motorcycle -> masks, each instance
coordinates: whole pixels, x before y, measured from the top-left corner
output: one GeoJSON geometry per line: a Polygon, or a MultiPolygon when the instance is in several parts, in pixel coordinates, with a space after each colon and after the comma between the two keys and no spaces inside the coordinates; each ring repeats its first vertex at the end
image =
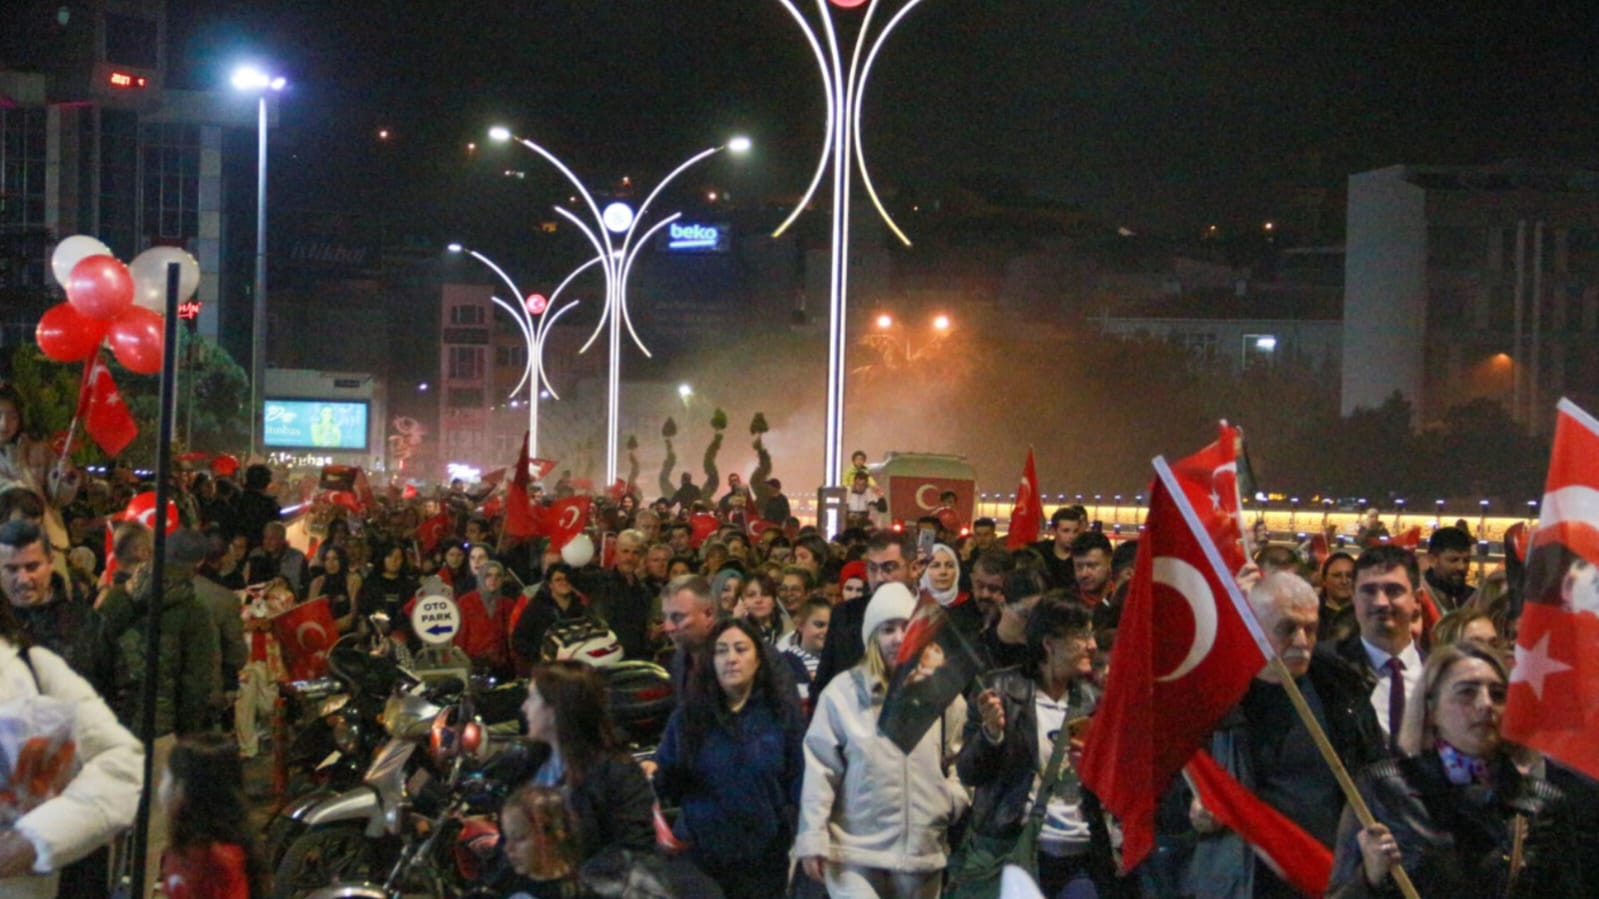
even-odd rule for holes
{"type": "Polygon", "coordinates": [[[421,680],[386,656],[373,654],[370,647],[348,640],[335,646],[329,656],[330,676],[287,684],[283,689],[290,711],[289,719],[298,722],[291,742],[285,748],[285,767],[289,773],[288,798],[267,826],[263,850],[269,864],[276,867],[290,843],[305,829],[304,816],[315,806],[360,784],[371,759],[387,738],[379,719],[394,689],[417,689],[421,680]],[[315,708],[314,716],[302,711],[315,708]]]}
{"type": "Polygon", "coordinates": [[[287,844],[276,866],[273,895],[279,899],[292,899],[333,883],[371,881],[384,862],[403,848],[402,827],[411,808],[421,799],[426,801],[428,784],[452,776],[452,756],[468,746],[475,754],[484,742],[483,725],[472,712],[464,683],[452,677],[430,688],[417,685],[389,697],[380,716],[387,740],[373,758],[360,785],[335,795],[322,795],[295,811],[303,830],[287,844]]]}

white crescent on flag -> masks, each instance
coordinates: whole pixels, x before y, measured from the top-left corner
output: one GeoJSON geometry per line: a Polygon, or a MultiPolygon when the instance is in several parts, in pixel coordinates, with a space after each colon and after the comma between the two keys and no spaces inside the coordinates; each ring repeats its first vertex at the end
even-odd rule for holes
{"type": "Polygon", "coordinates": [[[1190,607],[1194,621],[1194,636],[1187,653],[1177,667],[1167,674],[1155,676],[1155,681],[1166,682],[1176,681],[1197,667],[1209,653],[1216,637],[1217,625],[1216,610],[1209,583],[1201,572],[1185,561],[1171,556],[1161,556],[1153,559],[1153,581],[1176,590],[1190,607]]]}
{"type": "Polygon", "coordinates": [[[569,529],[576,527],[580,517],[580,512],[576,506],[569,506],[563,511],[562,518],[562,528],[569,529]]]}
{"type": "Polygon", "coordinates": [[[924,498],[924,492],[931,490],[936,490],[936,486],[930,483],[919,486],[915,492],[915,500],[918,506],[924,510],[931,510],[936,508],[936,504],[929,504],[924,498]]]}

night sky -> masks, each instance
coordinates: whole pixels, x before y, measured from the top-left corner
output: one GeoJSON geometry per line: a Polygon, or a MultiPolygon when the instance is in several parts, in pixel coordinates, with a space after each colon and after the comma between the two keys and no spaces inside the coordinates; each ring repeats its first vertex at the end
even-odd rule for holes
{"type": "MultiPolygon", "coordinates": [[[[1210,222],[1241,226],[1277,215],[1292,187],[1338,188],[1350,172],[1395,163],[1477,164],[1513,159],[1592,166],[1599,158],[1599,68],[1593,48],[1599,4],[1250,2],[1228,3],[927,0],[895,31],[874,73],[866,106],[866,149],[878,182],[932,190],[977,177],[1009,181],[1042,198],[1078,205],[1121,225],[1167,234],[1193,233],[1210,222]]],[[[656,178],[675,162],[736,132],[749,133],[760,147],[739,187],[766,195],[799,192],[819,149],[822,93],[801,33],[774,0],[526,0],[496,3],[171,0],[171,67],[174,86],[221,86],[241,53],[269,61],[294,82],[282,105],[289,160],[274,157],[275,186],[326,201],[431,182],[427,176],[470,164],[463,147],[497,121],[541,141],[595,180],[635,171],[656,178]],[[394,129],[388,145],[377,146],[379,127],[394,129]]],[[[842,22],[858,21],[860,10],[837,12],[842,22]]]]}

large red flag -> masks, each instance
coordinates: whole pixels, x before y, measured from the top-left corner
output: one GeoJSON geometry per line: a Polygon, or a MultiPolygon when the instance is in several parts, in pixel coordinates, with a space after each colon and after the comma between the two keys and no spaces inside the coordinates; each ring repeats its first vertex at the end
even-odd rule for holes
{"type": "Polygon", "coordinates": [[[1599,776],[1599,564],[1599,422],[1569,400],[1560,401],[1539,525],[1532,535],[1526,563],[1525,602],[1518,635],[1503,727],[1505,738],[1527,745],[1592,776],[1599,776]]]}
{"type": "Polygon", "coordinates": [[[108,456],[116,456],[138,435],[138,428],[100,353],[96,352],[90,359],[85,370],[76,415],[83,423],[85,431],[108,456]]]}
{"type": "Polygon", "coordinates": [[[1330,850],[1297,826],[1294,822],[1257,797],[1219,766],[1202,748],[1192,758],[1185,769],[1191,783],[1207,810],[1223,825],[1236,833],[1252,847],[1258,856],[1286,882],[1306,896],[1319,897],[1325,892],[1331,875],[1332,855],[1330,850]]]}
{"type": "Polygon", "coordinates": [[[507,490],[506,515],[504,530],[506,537],[529,538],[539,535],[542,530],[537,510],[533,507],[529,494],[529,434],[525,432],[512,480],[507,490]]]}
{"type": "Polygon", "coordinates": [[[284,663],[291,679],[300,680],[323,676],[327,670],[327,655],[339,635],[328,601],[324,596],[296,605],[272,618],[273,629],[281,648],[284,663]]]}
{"type": "Polygon", "coordinates": [[[586,496],[573,496],[554,501],[543,515],[544,529],[550,535],[551,548],[558,551],[588,526],[593,498],[586,496]]]}
{"type": "Polygon", "coordinates": [[[1006,548],[1013,551],[1024,547],[1037,540],[1044,518],[1042,499],[1039,492],[1033,450],[1030,448],[1018,486],[1015,503],[1012,510],[1006,540],[1006,548]]]}
{"type": "Polygon", "coordinates": [[[1237,573],[1248,561],[1248,548],[1244,542],[1244,531],[1242,527],[1237,458],[1241,432],[1223,421],[1219,425],[1218,440],[1195,453],[1171,465],[1171,469],[1187,498],[1230,571],[1237,573]]]}
{"type": "Polygon", "coordinates": [[[1108,682],[1087,740],[1081,771],[1082,780],[1123,823],[1123,872],[1137,866],[1153,847],[1155,806],[1170,781],[1209,736],[1218,720],[1241,699],[1251,681],[1271,656],[1271,648],[1235,583],[1232,571],[1208,536],[1207,529],[1164,459],[1157,458],[1148,514],[1112,657],[1108,682]]]}

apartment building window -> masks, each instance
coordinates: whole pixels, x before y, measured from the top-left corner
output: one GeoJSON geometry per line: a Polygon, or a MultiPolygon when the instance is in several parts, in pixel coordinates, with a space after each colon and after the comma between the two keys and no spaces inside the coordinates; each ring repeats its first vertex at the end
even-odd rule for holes
{"type": "Polygon", "coordinates": [[[451,380],[478,380],[484,376],[483,356],[481,348],[456,346],[449,349],[447,374],[451,380]]]}
{"type": "Polygon", "coordinates": [[[158,124],[142,128],[142,174],[143,228],[148,237],[162,241],[185,240],[198,236],[199,155],[199,127],[194,125],[158,124]]]}
{"type": "Polygon", "coordinates": [[[485,321],[485,308],[479,305],[463,304],[452,306],[449,311],[450,323],[457,326],[482,325],[485,321]]]}
{"type": "Polygon", "coordinates": [[[46,109],[0,108],[0,225],[23,226],[43,226],[45,217],[46,109]]]}

